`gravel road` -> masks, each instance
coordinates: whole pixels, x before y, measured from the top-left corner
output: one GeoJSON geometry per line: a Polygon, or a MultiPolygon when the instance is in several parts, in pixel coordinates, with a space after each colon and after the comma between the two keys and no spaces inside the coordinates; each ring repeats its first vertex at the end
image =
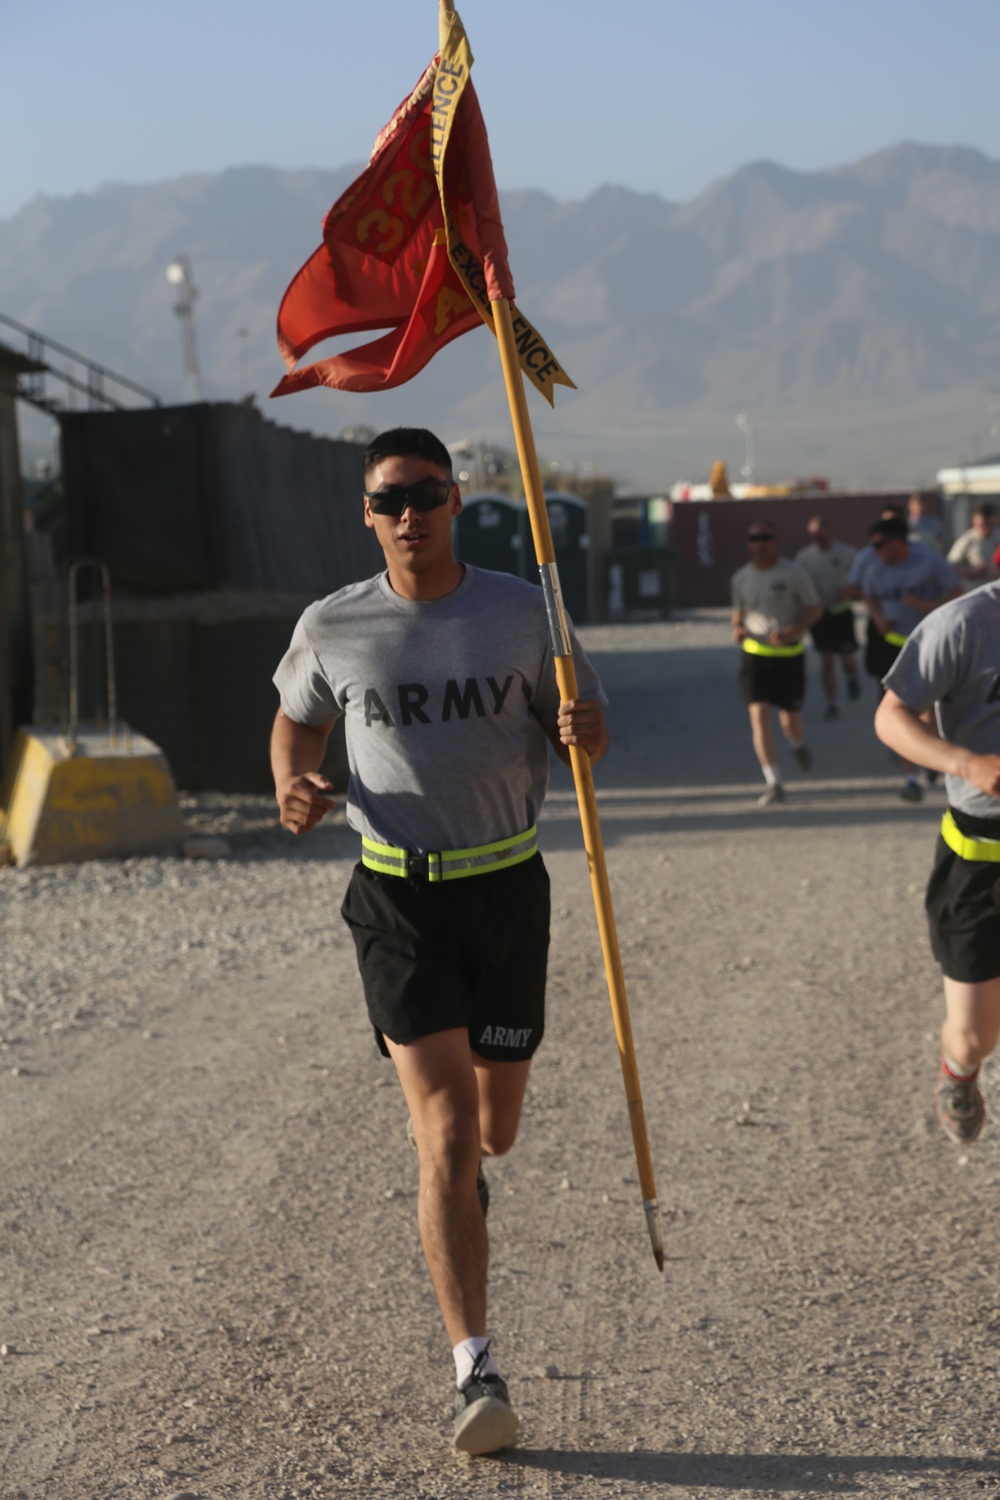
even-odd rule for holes
{"type": "MultiPolygon", "coordinates": [[[[1000,1326],[997,1129],[960,1153],[932,1122],[941,986],[927,946],[921,898],[943,794],[910,808],[871,729],[873,693],[822,724],[814,660],[806,718],[817,767],[809,779],[789,773],[789,804],[764,812],[723,611],[701,611],[667,623],[581,630],[608,688],[613,745],[597,784],[667,1247],[663,1277],[649,1254],[571,780],[557,767],[541,835],[554,895],[549,1029],[529,1086],[522,1136],[510,1157],[491,1165],[492,1333],[523,1422],[519,1446],[494,1460],[459,1460],[447,1447],[451,1360],[426,1278],[414,1224],[416,1168],[392,1071],[374,1052],[339,903],[357,843],[339,815],[302,842],[279,830],[268,798],[184,798],[190,829],[229,839],[227,860],[145,859],[0,873],[0,1494],[4,1500],[314,1500],[318,1497],[580,1497],[969,1496],[1000,1493],[996,1408],[1000,1326]]],[[[985,1086],[1000,1111],[1000,1085],[988,1065],[985,1086]]]]}

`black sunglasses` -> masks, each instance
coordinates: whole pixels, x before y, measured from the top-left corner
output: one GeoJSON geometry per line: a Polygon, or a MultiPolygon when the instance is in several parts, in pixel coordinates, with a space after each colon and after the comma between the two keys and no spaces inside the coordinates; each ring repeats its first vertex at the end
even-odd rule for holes
{"type": "Polygon", "coordinates": [[[870,544],[874,551],[881,551],[887,543],[888,539],[883,538],[878,540],[873,540],[870,544]]]}
{"type": "Polygon", "coordinates": [[[774,540],[775,534],[771,533],[747,533],[747,541],[751,543],[759,542],[764,543],[774,540]]]}
{"type": "Polygon", "coordinates": [[[398,517],[409,507],[421,512],[426,512],[440,507],[447,502],[453,487],[453,481],[431,478],[427,478],[411,486],[389,485],[376,492],[364,492],[370,508],[374,514],[398,517]]]}

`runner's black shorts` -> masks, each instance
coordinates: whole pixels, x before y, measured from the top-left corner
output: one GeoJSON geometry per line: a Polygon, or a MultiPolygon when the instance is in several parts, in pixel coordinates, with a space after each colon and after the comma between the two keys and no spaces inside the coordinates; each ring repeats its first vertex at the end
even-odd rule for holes
{"type": "Polygon", "coordinates": [[[872,629],[866,643],[865,660],[866,671],[880,681],[886,676],[903,647],[888,641],[875,630],[872,621],[872,629]]]}
{"type": "Polygon", "coordinates": [[[353,935],[369,1015],[380,1050],[387,1056],[386,1037],[401,1046],[446,1029],[467,1028],[472,1051],[486,1060],[521,1061],[531,1058],[542,1039],[550,917],[549,878],[540,854],[523,863],[483,875],[439,883],[381,875],[357,863],[342,905],[342,914],[353,935]]]}
{"type": "MultiPolygon", "coordinates": [[[[945,976],[962,983],[979,984],[1000,977],[1000,862],[964,860],[939,835],[925,901],[933,953],[945,976]]],[[[952,809],[952,814],[961,831],[971,838],[979,836],[1000,838],[1000,826],[995,822],[972,819],[952,809]]]]}
{"type": "Polygon", "coordinates": [[[818,651],[847,655],[856,651],[857,645],[855,636],[853,612],[849,609],[838,611],[826,611],[810,629],[814,645],[818,651]]]}
{"type": "Polygon", "coordinates": [[[790,712],[797,712],[802,706],[805,694],[804,653],[791,657],[771,657],[742,652],[739,677],[741,697],[745,704],[765,702],[790,712]]]}

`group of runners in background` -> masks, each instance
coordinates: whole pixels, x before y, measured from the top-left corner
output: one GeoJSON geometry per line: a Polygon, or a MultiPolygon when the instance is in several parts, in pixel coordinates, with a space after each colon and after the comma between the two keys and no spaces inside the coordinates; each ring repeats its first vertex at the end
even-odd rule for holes
{"type": "Polygon", "coordinates": [[[836,538],[824,516],[808,522],[809,543],[792,560],[779,557],[775,526],[767,519],[752,519],[746,534],[751,559],[732,578],[732,634],[741,647],[740,684],[766,786],[757,801],[762,808],[786,801],[770,710],[774,708],[800,770],[813,768],[801,714],[805,685],[805,636],[809,631],[820,656],[825,720],[838,717],[836,661],[840,661],[849,699],[861,696],[853,608],[863,602],[867,616],[864,666],[877,683],[876,734],[894,753],[902,770],[901,798],[919,803],[924,795],[918,768],[931,783],[944,773],[947,798],[925,900],[933,952],[942,970],[946,1011],[935,1103],[938,1120],[951,1139],[963,1146],[979,1137],[986,1114],[977,1076],[1000,1036],[1000,542],[995,506],[976,506],[968,529],[944,552],[943,528],[915,494],[907,506],[887,506],[870,529],[867,545],[858,551],[836,538]]]}
{"type": "MultiPolygon", "coordinates": [[[[838,675],[842,675],[848,699],[857,700],[862,691],[855,626],[855,604],[862,603],[867,614],[863,658],[865,672],[874,678],[881,697],[883,681],[910,635],[924,617],[967,590],[1000,576],[1000,528],[995,507],[986,503],[973,511],[970,526],[944,555],[941,519],[928,513],[920,495],[913,495],[907,506],[887,505],[870,529],[866,545],[860,550],[837,538],[828,520],[819,514],[808,521],[808,542],[793,560],[779,556],[776,528],[769,519],[753,519],[746,530],[750,559],[731,579],[733,636],[741,648],[740,690],[749,712],[754,748],[766,783],[757,804],[764,808],[786,800],[771,711],[773,707],[799,769],[809,772],[815,763],[803,725],[806,638],[809,633],[820,658],[825,721],[840,716],[838,675]]],[[[900,754],[901,798],[917,803],[924,797],[918,767],[900,754]]],[[[936,781],[937,772],[925,767],[925,778],[936,781]]]]}

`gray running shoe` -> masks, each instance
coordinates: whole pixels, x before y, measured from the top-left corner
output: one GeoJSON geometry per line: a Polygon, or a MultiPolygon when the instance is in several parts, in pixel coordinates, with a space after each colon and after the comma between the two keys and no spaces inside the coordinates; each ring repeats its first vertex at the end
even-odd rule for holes
{"type": "Polygon", "coordinates": [[[479,1373],[487,1358],[488,1347],[477,1357],[472,1372],[455,1394],[454,1405],[454,1446],[460,1451],[474,1456],[496,1452],[510,1445],[519,1426],[519,1420],[511,1406],[506,1384],[499,1375],[483,1375],[479,1373]]]}
{"type": "Polygon", "coordinates": [[[805,774],[812,770],[814,763],[813,756],[807,745],[802,745],[792,751],[795,760],[799,767],[805,774]]]}
{"type": "Polygon", "coordinates": [[[938,1121],[951,1140],[960,1145],[974,1142],[981,1132],[985,1119],[985,1107],[976,1076],[966,1080],[955,1079],[947,1072],[942,1064],[935,1091],[935,1108],[938,1121]]]}
{"type": "MultiPolygon", "coordinates": [[[[483,1172],[482,1161],[480,1161],[477,1171],[476,1190],[482,1212],[485,1220],[488,1213],[490,1198],[490,1192],[488,1183],[483,1172]]],[[[418,1151],[412,1117],[408,1116],[406,1130],[407,1138],[413,1150],[418,1151]]]]}
{"type": "Polygon", "coordinates": [[[847,676],[847,693],[848,697],[851,701],[855,701],[861,697],[861,684],[857,674],[855,673],[847,676]]]}
{"type": "Polygon", "coordinates": [[[903,800],[912,803],[920,803],[923,799],[923,790],[917,782],[906,781],[900,789],[898,795],[903,800]]]}
{"type": "Polygon", "coordinates": [[[757,799],[757,807],[764,808],[786,802],[786,795],[782,785],[768,785],[757,799]]]}

